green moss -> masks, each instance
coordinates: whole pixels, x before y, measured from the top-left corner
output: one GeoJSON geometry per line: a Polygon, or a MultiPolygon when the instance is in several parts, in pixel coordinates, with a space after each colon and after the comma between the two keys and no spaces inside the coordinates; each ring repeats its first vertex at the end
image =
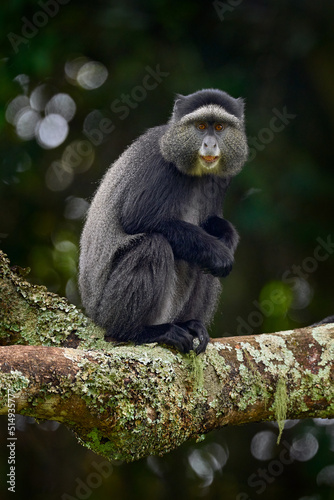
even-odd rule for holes
{"type": "Polygon", "coordinates": [[[11,372],[7,373],[2,373],[0,378],[1,390],[5,390],[10,389],[12,393],[16,393],[27,387],[29,383],[29,381],[20,371],[16,370],[12,370],[11,372]]]}
{"type": "Polygon", "coordinates": [[[195,433],[196,422],[199,417],[198,398],[196,390],[189,398],[182,382],[190,379],[199,386],[203,385],[201,371],[198,375],[198,365],[191,360],[185,366],[183,363],[185,356],[159,346],[146,345],[134,347],[128,346],[114,346],[110,357],[107,352],[89,351],[88,358],[76,360],[78,351],[66,350],[64,355],[76,362],[81,370],[71,388],[72,392],[84,399],[90,414],[97,416],[103,414],[103,418],[108,420],[108,429],[103,435],[100,430],[90,435],[87,446],[109,459],[134,460],[148,454],[163,454],[181,444],[195,433]],[[113,387],[113,397],[105,396],[111,392],[109,387],[113,387]]]}
{"type": "MultiPolygon", "coordinates": [[[[183,355],[172,349],[152,344],[137,346],[104,342],[104,332],[64,299],[48,293],[44,287],[35,287],[23,281],[21,276],[14,276],[0,252],[0,277],[3,276],[3,295],[7,308],[0,308],[0,334],[6,340],[33,345],[80,347],[59,350],[73,368],[68,375],[56,380],[50,377],[28,401],[30,407],[20,413],[67,422],[68,426],[80,435],[80,442],[105,458],[131,461],[153,454],[161,455],[179,446],[189,438],[202,436],[211,426],[225,424],[225,415],[236,414],[243,421],[254,418],[254,410],[271,401],[273,406],[264,414],[268,420],[275,417],[279,425],[279,442],[287,414],[288,398],[286,385],[289,380],[289,415],[298,415],[304,411],[310,416],[309,403],[319,402],[325,410],[314,409],[315,416],[332,417],[334,408],[333,386],[330,382],[330,371],[334,354],[334,342],[329,342],[328,337],[316,329],[312,330],[312,345],[321,346],[322,352],[317,374],[306,370],[302,373],[290,343],[292,331],[281,335],[261,335],[248,342],[217,342],[208,345],[206,352],[198,356],[193,352],[183,355]],[[74,423],[66,419],[66,406],[79,403],[79,410],[86,405],[87,414],[74,423]],[[278,380],[275,391],[269,380],[278,380]],[[84,427],[88,416],[88,429],[84,427]]],[[[13,372],[0,377],[1,396],[7,399],[7,386],[17,395],[30,383],[20,372],[13,372]]]]}
{"type": "Polygon", "coordinates": [[[258,401],[260,396],[264,400],[266,405],[268,399],[271,397],[266,387],[266,382],[262,379],[261,373],[251,367],[247,367],[244,363],[239,366],[239,373],[241,377],[242,395],[239,395],[237,402],[239,409],[243,411],[249,407],[253,405],[258,401]]]}
{"type": "Polygon", "coordinates": [[[1,298],[5,306],[0,306],[0,336],[4,341],[19,344],[54,346],[62,346],[71,333],[77,340],[87,341],[87,347],[94,344],[96,349],[96,341],[99,340],[106,344],[103,340],[104,336],[104,330],[98,327],[78,309],[64,298],[51,293],[43,286],[33,285],[24,280],[24,273],[16,274],[10,267],[9,259],[0,251],[1,298]]]}
{"type": "Polygon", "coordinates": [[[279,444],[282,434],[284,428],[284,424],[287,416],[287,412],[288,398],[287,391],[286,382],[284,378],[280,377],[277,382],[274,402],[273,407],[275,412],[275,416],[278,424],[279,430],[279,434],[277,440],[277,444],[279,444]]]}
{"type": "Polygon", "coordinates": [[[183,360],[187,368],[190,373],[190,380],[193,385],[195,391],[201,390],[203,388],[204,380],[204,370],[202,358],[201,356],[196,354],[194,351],[190,351],[190,353],[185,356],[183,360]]]}
{"type": "Polygon", "coordinates": [[[105,438],[102,434],[97,428],[93,428],[86,436],[84,441],[79,437],[77,436],[79,443],[90,449],[99,455],[103,456],[110,460],[123,460],[122,454],[113,443],[113,442],[105,438]]]}
{"type": "Polygon", "coordinates": [[[4,412],[6,411],[8,402],[8,398],[9,392],[15,398],[19,393],[29,385],[29,379],[24,376],[21,371],[13,370],[8,373],[0,373],[0,406],[4,412]]]}

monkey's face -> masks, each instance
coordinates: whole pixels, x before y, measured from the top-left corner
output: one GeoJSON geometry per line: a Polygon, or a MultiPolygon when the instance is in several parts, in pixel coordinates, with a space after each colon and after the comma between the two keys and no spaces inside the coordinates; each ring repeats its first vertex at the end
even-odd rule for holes
{"type": "MultiPolygon", "coordinates": [[[[199,151],[195,170],[198,171],[198,175],[202,175],[207,169],[210,173],[219,172],[219,165],[222,153],[218,143],[222,143],[222,137],[224,130],[226,127],[225,123],[221,122],[211,122],[203,121],[198,123],[193,124],[196,133],[198,137],[198,140],[201,144],[199,151]]],[[[196,175],[196,173],[192,174],[196,175]]]]}
{"type": "Polygon", "coordinates": [[[161,140],[161,150],[164,157],[175,164],[179,170],[185,174],[193,176],[216,175],[223,177],[232,176],[238,173],[246,160],[248,150],[243,121],[228,113],[218,105],[207,105],[199,108],[183,117],[178,121],[172,122],[161,140]]]}

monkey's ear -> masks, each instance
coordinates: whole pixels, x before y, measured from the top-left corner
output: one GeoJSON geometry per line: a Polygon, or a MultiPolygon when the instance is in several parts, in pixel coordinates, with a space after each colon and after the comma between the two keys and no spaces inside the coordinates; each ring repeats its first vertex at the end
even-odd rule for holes
{"type": "Polygon", "coordinates": [[[187,96],[185,96],[181,94],[176,94],[175,100],[175,104],[178,100],[182,100],[187,96]]]}
{"type": "Polygon", "coordinates": [[[176,110],[184,99],[185,99],[186,96],[184,96],[180,94],[176,94],[176,98],[175,96],[173,111],[177,111],[176,110]]]}
{"type": "Polygon", "coordinates": [[[186,96],[184,96],[180,94],[176,94],[175,100],[174,101],[174,105],[172,115],[172,119],[174,120],[178,120],[179,118],[179,113],[182,102],[185,100],[186,96]]]}
{"type": "Polygon", "coordinates": [[[243,98],[237,98],[236,100],[238,108],[238,115],[240,119],[244,119],[245,102],[243,98]]]}

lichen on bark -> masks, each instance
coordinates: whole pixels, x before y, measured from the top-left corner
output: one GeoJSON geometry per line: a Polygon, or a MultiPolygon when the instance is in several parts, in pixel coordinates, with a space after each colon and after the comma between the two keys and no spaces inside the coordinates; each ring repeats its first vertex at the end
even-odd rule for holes
{"type": "Polygon", "coordinates": [[[45,288],[29,284],[23,275],[10,269],[8,259],[0,252],[0,413],[6,415],[8,387],[14,393],[17,413],[34,416],[38,419],[52,419],[64,423],[75,432],[82,444],[108,459],[132,461],[149,455],[166,453],[191,438],[200,439],[207,433],[220,427],[264,420],[278,420],[280,437],[285,418],[327,417],[332,418],[334,414],[333,367],[334,343],[334,324],[270,334],[215,339],[210,342],[205,353],[197,356],[193,352],[183,355],[171,348],[150,344],[138,346],[104,342],[104,331],[95,325],[78,309],[62,298],[48,292],[45,288]]]}

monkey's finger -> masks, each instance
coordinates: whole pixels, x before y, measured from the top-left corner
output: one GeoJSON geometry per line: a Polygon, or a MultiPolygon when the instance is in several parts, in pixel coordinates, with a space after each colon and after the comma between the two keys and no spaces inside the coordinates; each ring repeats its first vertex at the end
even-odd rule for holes
{"type": "Polygon", "coordinates": [[[190,352],[193,348],[193,337],[191,333],[186,329],[179,325],[173,324],[169,330],[166,334],[165,338],[163,339],[163,343],[174,346],[182,353],[186,353],[190,352]]]}
{"type": "Polygon", "coordinates": [[[182,324],[181,322],[182,328],[187,328],[191,335],[199,339],[199,343],[194,350],[195,350],[196,354],[201,354],[199,353],[204,352],[210,339],[210,337],[205,327],[201,321],[195,320],[190,320],[182,324]]]}

